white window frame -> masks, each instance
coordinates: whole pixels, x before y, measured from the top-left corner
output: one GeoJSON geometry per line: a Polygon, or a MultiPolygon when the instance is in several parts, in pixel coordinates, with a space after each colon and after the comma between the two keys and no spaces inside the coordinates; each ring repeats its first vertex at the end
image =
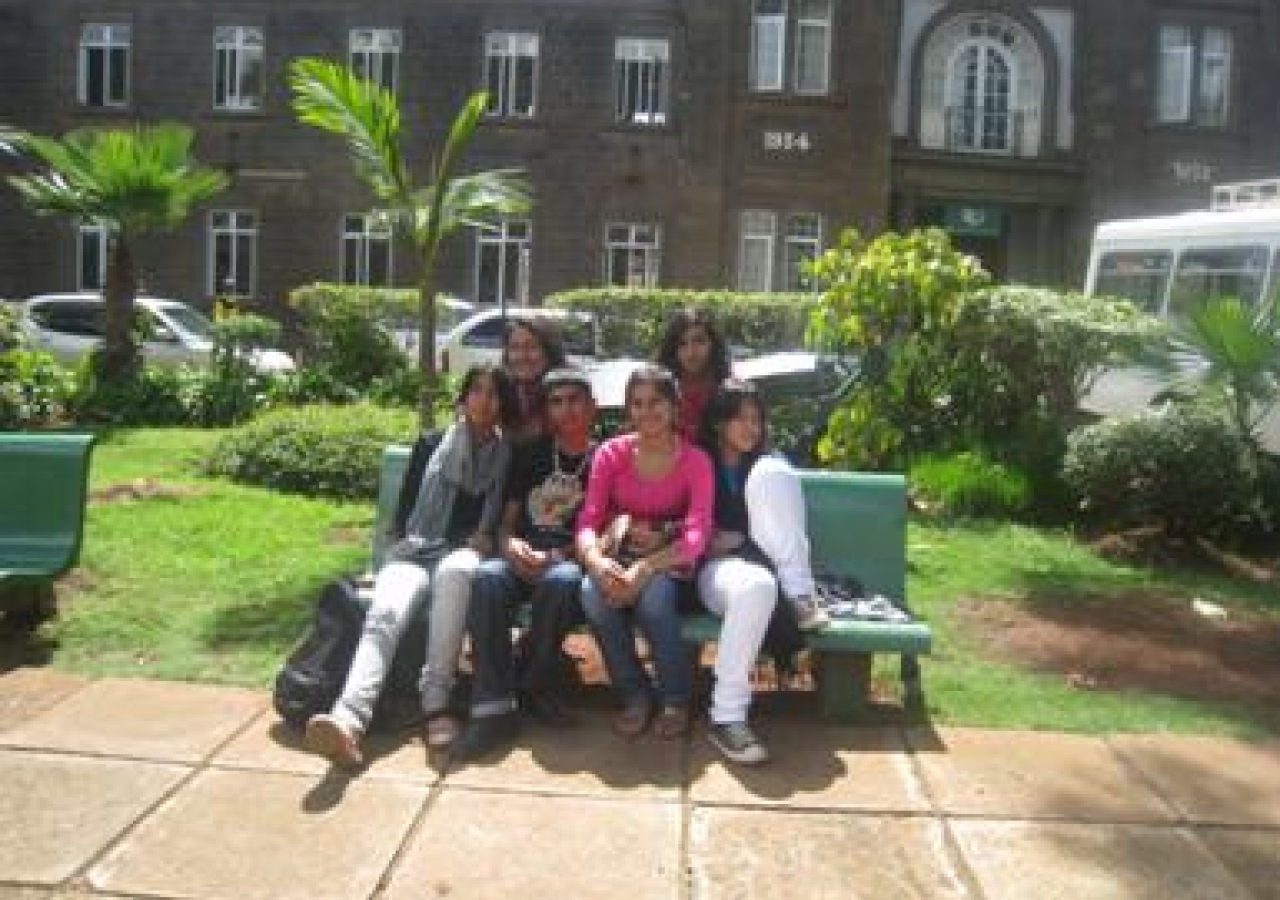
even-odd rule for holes
{"type": "Polygon", "coordinates": [[[776,241],[777,213],[767,210],[751,209],[742,211],[740,218],[738,273],[738,289],[745,292],[767,292],[772,290],[776,241]],[[753,272],[747,263],[755,256],[763,261],[762,276],[758,280],[752,281],[753,272]]]}
{"type": "Polygon", "coordinates": [[[263,28],[256,26],[217,26],[214,30],[213,106],[216,110],[236,112],[256,112],[262,109],[265,78],[265,46],[263,28]],[[257,75],[254,84],[246,84],[245,70],[256,65],[257,75]]]}
{"type": "Polygon", "coordinates": [[[605,284],[629,287],[655,287],[659,285],[662,251],[662,228],[660,224],[644,222],[614,222],[605,223],[605,284]],[[621,267],[615,266],[615,260],[620,257],[624,261],[621,267]]]}
{"type": "Polygon", "coordinates": [[[393,244],[391,227],[381,218],[371,214],[356,213],[344,215],[341,220],[339,251],[339,283],[368,286],[390,286],[393,282],[393,244]],[[371,263],[374,247],[381,244],[385,253],[386,269],[380,280],[372,280],[371,263]],[[354,252],[355,272],[348,271],[347,263],[349,246],[354,252]]]}
{"type": "Polygon", "coordinates": [[[797,94],[819,96],[829,94],[830,78],[832,21],[832,0],[793,0],[797,5],[793,59],[793,89],[797,94]],[[821,55],[821,70],[820,81],[812,85],[803,83],[805,57],[807,52],[814,52],[813,47],[806,51],[806,35],[819,34],[819,42],[814,46],[821,55]],[[819,2],[825,4],[825,16],[804,15],[806,3],[819,2]]]}
{"type": "Polygon", "coordinates": [[[396,95],[398,89],[399,63],[403,35],[399,29],[375,28],[352,28],[349,33],[349,65],[352,70],[396,95]]]}
{"type": "Polygon", "coordinates": [[[80,104],[97,108],[123,108],[128,106],[131,90],[131,26],[124,24],[86,23],[81,28],[78,57],[77,98],[80,104]],[[91,78],[96,68],[101,82],[102,102],[91,102],[90,93],[91,78]],[[123,51],[123,59],[117,63],[122,69],[122,83],[119,96],[114,95],[112,88],[115,81],[116,51],[123,51]],[[97,66],[94,63],[94,55],[98,56],[97,66]]]}
{"type": "Polygon", "coordinates": [[[753,0],[750,57],[750,90],[761,92],[782,92],[784,85],[785,62],[787,54],[787,0],[753,0]],[[769,55],[762,54],[762,47],[768,45],[769,55]]]}
{"type": "Polygon", "coordinates": [[[79,223],[76,230],[76,282],[78,291],[101,291],[105,286],[110,230],[100,222],[79,223]],[[93,264],[99,274],[96,283],[92,283],[84,277],[86,269],[87,255],[91,250],[95,258],[93,264]]]}
{"type": "Polygon", "coordinates": [[[997,41],[982,37],[964,41],[957,49],[948,66],[946,95],[949,101],[947,110],[958,119],[949,123],[948,146],[952,149],[968,152],[1000,154],[1013,152],[1016,141],[1018,98],[1016,94],[1019,77],[1018,61],[1015,55],[1006,51],[997,41]],[[1003,100],[1003,127],[989,132],[986,111],[996,86],[990,81],[990,64],[992,57],[998,58],[1006,70],[1006,91],[1003,100]],[[971,76],[975,82],[974,108],[970,111],[965,105],[965,86],[971,76]],[[977,71],[972,74],[963,70],[964,58],[971,54],[976,54],[977,71]],[[971,111],[973,122],[967,121],[971,111]]]}
{"type": "Polygon", "coordinates": [[[485,60],[484,85],[490,94],[490,103],[486,116],[497,119],[532,119],[536,116],[540,62],[540,36],[533,32],[493,31],[485,34],[485,60]],[[530,58],[527,108],[519,106],[521,70],[520,62],[530,58]]]}
{"type": "Polygon", "coordinates": [[[799,263],[799,259],[814,259],[822,252],[823,240],[823,218],[820,214],[808,212],[789,213],[785,218],[782,239],[782,290],[790,292],[806,292],[814,290],[814,285],[802,271],[799,263]]]}
{"type": "Polygon", "coordinates": [[[1164,125],[1185,125],[1209,128],[1220,128],[1227,125],[1231,112],[1234,75],[1236,42],[1233,30],[1229,26],[1200,24],[1185,22],[1164,22],[1159,27],[1157,33],[1155,92],[1155,116],[1158,123],[1164,125]],[[1208,85],[1220,81],[1221,109],[1216,109],[1215,98],[1206,92],[1208,85]],[[1217,49],[1210,49],[1211,37],[1219,39],[1221,43],[1217,49]]]}
{"type": "Polygon", "coordinates": [[[209,214],[208,249],[208,281],[209,295],[213,297],[229,297],[250,298],[256,295],[257,244],[259,231],[257,213],[250,210],[211,210],[209,214]],[[230,268],[228,275],[219,285],[217,266],[219,241],[228,241],[230,268]],[[242,260],[242,239],[247,239],[248,261],[242,260]],[[231,280],[234,287],[231,291],[227,289],[226,280],[231,280]],[[242,280],[241,269],[247,269],[242,280]]]}
{"type": "Polygon", "coordinates": [[[477,229],[474,281],[476,301],[483,303],[499,303],[504,299],[510,304],[515,305],[524,301],[531,273],[532,222],[526,218],[500,220],[492,225],[477,229]],[[486,286],[481,283],[485,257],[496,253],[496,267],[498,282],[492,296],[486,295],[486,286]],[[510,250],[514,250],[514,263],[510,258],[510,250]]]}
{"type": "Polygon", "coordinates": [[[615,40],[614,61],[615,103],[615,122],[644,126],[665,126],[669,121],[671,68],[670,61],[670,41],[664,38],[619,37],[615,40]]]}

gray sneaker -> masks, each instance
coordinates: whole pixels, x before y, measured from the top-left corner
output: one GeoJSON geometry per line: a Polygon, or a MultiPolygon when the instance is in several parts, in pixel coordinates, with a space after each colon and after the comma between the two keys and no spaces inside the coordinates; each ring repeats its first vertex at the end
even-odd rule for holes
{"type": "Polygon", "coordinates": [[[770,757],[768,750],[745,722],[736,722],[721,724],[711,724],[708,734],[710,741],[725,757],[734,762],[747,765],[757,765],[767,762],[770,757]]]}
{"type": "Polygon", "coordinates": [[[792,599],[796,610],[798,627],[802,631],[815,631],[825,629],[831,622],[830,616],[818,598],[813,596],[803,596],[792,599]]]}

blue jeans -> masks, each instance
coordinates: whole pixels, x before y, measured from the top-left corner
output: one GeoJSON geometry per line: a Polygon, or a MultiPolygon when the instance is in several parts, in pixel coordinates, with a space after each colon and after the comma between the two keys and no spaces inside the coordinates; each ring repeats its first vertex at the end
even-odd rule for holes
{"type": "Polygon", "coordinates": [[[516,709],[516,691],[541,691],[553,671],[565,636],[582,621],[579,594],[583,573],[576,563],[565,561],[550,565],[535,582],[524,581],[507,560],[495,558],[484,561],[475,573],[468,621],[473,657],[472,715],[495,715],[516,709]],[[524,602],[532,604],[527,649],[522,666],[518,667],[511,640],[515,609],[524,602]]]}
{"type": "Polygon", "coordinates": [[[620,609],[611,606],[589,576],[582,578],[582,605],[591,629],[601,649],[613,689],[625,700],[629,701],[654,690],[641,664],[635,648],[634,629],[637,625],[649,645],[657,678],[656,692],[663,705],[686,705],[690,702],[692,679],[692,660],[681,634],[681,620],[677,606],[678,586],[668,574],[654,576],[633,607],[620,609]]]}

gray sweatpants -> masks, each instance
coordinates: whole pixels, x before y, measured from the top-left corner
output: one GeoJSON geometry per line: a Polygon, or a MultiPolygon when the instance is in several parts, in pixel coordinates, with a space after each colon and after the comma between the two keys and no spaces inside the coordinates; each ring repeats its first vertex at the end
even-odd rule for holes
{"type": "Polygon", "coordinates": [[[385,682],[402,633],[421,602],[429,602],[426,659],[420,682],[423,711],[430,715],[446,709],[464,639],[473,577],[481,558],[474,550],[464,548],[452,551],[431,568],[412,562],[395,561],[387,563],[376,576],[373,599],[357,649],[341,695],[332,709],[334,717],[360,734],[367,730],[377,700],[385,682]]]}

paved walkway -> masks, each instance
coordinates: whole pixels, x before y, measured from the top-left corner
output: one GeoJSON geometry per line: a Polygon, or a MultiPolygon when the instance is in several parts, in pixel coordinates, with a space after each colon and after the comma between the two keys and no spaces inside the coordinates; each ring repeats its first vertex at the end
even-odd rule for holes
{"type": "Polygon", "coordinates": [[[0,675],[0,900],[87,897],[253,900],[407,900],[411,898],[690,898],[969,898],[1280,899],[1280,743],[1258,746],[1217,739],[1146,736],[1104,738],[963,729],[823,727],[808,716],[769,711],[759,723],[779,760],[762,770],[729,769],[709,750],[700,731],[685,745],[647,738],[629,746],[610,734],[603,709],[574,733],[529,729],[525,745],[490,765],[432,768],[419,740],[402,738],[375,745],[373,765],[357,779],[338,777],[282,730],[262,693],[149,681],[87,680],[38,668],[0,675]]]}

